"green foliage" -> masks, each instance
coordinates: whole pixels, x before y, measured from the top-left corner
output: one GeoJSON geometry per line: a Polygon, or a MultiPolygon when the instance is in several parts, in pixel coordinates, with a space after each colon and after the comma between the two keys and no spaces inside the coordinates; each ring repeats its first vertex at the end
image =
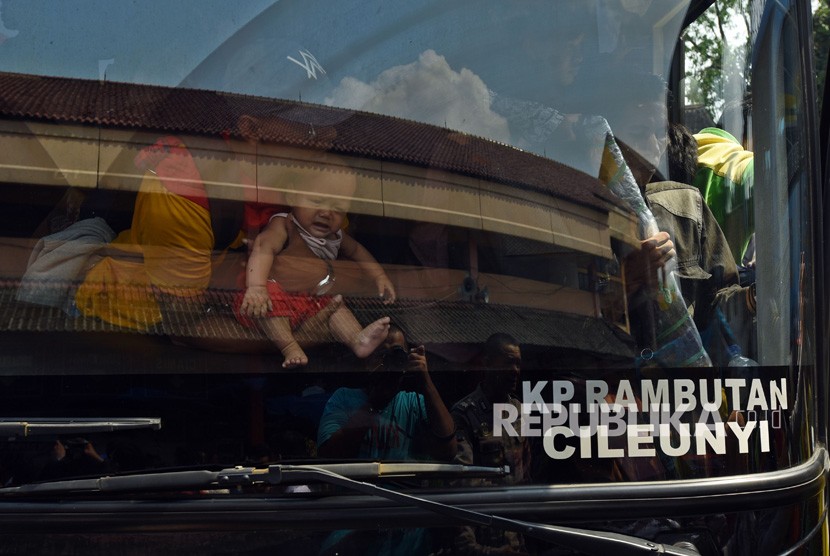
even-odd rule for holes
{"type": "MultiPolygon", "coordinates": [[[[748,0],[718,0],[694,23],[686,31],[684,37],[686,52],[686,103],[703,105],[713,118],[717,119],[726,99],[724,90],[737,90],[733,87],[743,85],[735,80],[745,80],[742,90],[749,90],[749,63],[745,56],[745,44],[735,44],[735,33],[728,30],[736,28],[748,29],[748,0]]],[[[820,0],[813,14],[813,41],[818,99],[822,100],[830,47],[830,0],[820,0]]]]}
{"type": "Polygon", "coordinates": [[[684,38],[686,53],[686,103],[703,105],[713,119],[717,119],[727,99],[726,91],[740,91],[742,96],[749,86],[748,58],[747,60],[748,0],[716,0],[713,5],[685,31],[684,38]]]}

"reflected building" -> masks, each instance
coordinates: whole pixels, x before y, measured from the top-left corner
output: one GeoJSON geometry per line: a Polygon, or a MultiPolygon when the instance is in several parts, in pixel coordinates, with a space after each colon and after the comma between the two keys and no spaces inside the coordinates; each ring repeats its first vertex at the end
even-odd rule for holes
{"type": "MultiPolygon", "coordinates": [[[[387,314],[402,325],[413,340],[452,360],[455,352],[449,345],[477,345],[495,331],[508,330],[529,350],[584,354],[599,361],[631,361],[633,353],[619,254],[637,244],[637,220],[599,180],[550,159],[450,129],[387,116],[297,102],[200,90],[22,75],[0,73],[0,188],[3,192],[3,239],[0,274],[3,280],[0,327],[5,331],[135,331],[173,336],[195,334],[207,339],[250,341],[254,332],[227,328],[222,319],[203,319],[205,311],[224,312],[229,306],[246,253],[238,241],[246,205],[285,205],[284,195],[324,172],[356,179],[357,186],[349,208],[348,230],[378,259],[395,285],[399,301],[385,306],[353,262],[334,260],[335,289],[331,293],[342,293],[362,323],[387,314]],[[202,287],[162,322],[148,313],[146,325],[126,326],[15,300],[32,251],[47,230],[43,225],[70,188],[86,199],[105,198],[92,203],[118,233],[129,226],[136,195],[149,168],[137,162],[164,137],[173,137],[185,146],[195,170],[179,176],[180,183],[204,186],[214,239],[213,265],[202,287]]],[[[166,253],[171,270],[183,263],[175,253],[166,253]]],[[[40,287],[55,287],[48,279],[40,287]]],[[[70,280],[74,288],[82,275],[70,280]]]]}

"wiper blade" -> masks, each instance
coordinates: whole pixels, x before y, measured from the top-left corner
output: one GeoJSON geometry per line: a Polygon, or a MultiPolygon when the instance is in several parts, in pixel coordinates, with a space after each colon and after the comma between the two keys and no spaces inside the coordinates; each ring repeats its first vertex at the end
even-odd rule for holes
{"type": "Polygon", "coordinates": [[[330,482],[318,474],[322,472],[352,480],[361,479],[402,478],[424,479],[441,477],[462,479],[483,477],[498,478],[510,474],[510,466],[494,467],[470,466],[453,464],[421,463],[354,462],[311,465],[272,465],[266,468],[248,467],[235,467],[214,471],[203,469],[83,478],[27,484],[21,486],[0,488],[0,497],[34,495],[74,494],[101,492],[106,493],[123,492],[202,489],[263,484],[296,484],[306,482],[330,482]]]}
{"type": "Polygon", "coordinates": [[[667,546],[636,537],[614,533],[543,524],[486,514],[430,500],[358,480],[358,478],[422,478],[443,476],[456,478],[497,477],[509,474],[509,467],[484,467],[449,464],[368,462],[370,463],[342,463],[311,465],[272,465],[266,468],[236,467],[216,471],[202,470],[177,471],[59,481],[0,488],[0,497],[13,497],[37,495],[132,492],[155,492],[163,490],[186,490],[261,484],[273,485],[307,483],[326,483],[420,508],[470,524],[513,531],[554,544],[593,554],[605,554],[613,551],[616,556],[665,554],[673,556],[696,556],[698,552],[675,546],[667,546]]]}
{"type": "Polygon", "coordinates": [[[299,469],[277,470],[287,477],[320,481],[425,509],[432,512],[476,525],[513,531],[557,545],[592,554],[606,554],[612,551],[617,556],[634,556],[644,554],[665,554],[673,556],[699,556],[699,552],[676,546],[669,546],[632,536],[615,533],[543,524],[491,515],[414,496],[369,483],[363,482],[335,473],[320,466],[295,466],[299,469]]]}
{"type": "Polygon", "coordinates": [[[511,471],[510,466],[480,466],[424,462],[423,463],[354,462],[350,463],[303,464],[299,465],[281,464],[273,465],[268,468],[271,484],[280,484],[312,481],[317,483],[321,479],[315,472],[321,470],[351,479],[390,478],[411,478],[415,479],[444,478],[464,479],[469,478],[498,478],[508,476],[511,471]]]}
{"type": "Polygon", "coordinates": [[[64,435],[139,429],[148,429],[157,430],[161,428],[161,418],[46,418],[9,417],[0,419],[0,435],[13,435],[25,437],[37,435],[64,435]]]}

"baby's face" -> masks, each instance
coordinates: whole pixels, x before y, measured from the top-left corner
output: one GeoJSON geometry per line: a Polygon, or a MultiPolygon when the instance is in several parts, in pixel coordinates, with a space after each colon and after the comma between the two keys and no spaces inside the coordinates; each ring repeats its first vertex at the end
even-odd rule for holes
{"type": "Polygon", "coordinates": [[[338,230],[342,227],[346,213],[350,209],[351,199],[355,189],[354,178],[349,176],[335,175],[333,176],[324,176],[318,181],[308,187],[306,191],[294,193],[291,197],[292,212],[298,223],[314,237],[333,239],[338,230]]]}

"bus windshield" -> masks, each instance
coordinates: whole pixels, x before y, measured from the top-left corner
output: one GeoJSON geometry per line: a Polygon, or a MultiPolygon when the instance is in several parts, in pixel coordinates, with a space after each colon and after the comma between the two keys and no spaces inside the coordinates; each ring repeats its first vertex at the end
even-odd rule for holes
{"type": "MultiPolygon", "coordinates": [[[[240,6],[219,1],[128,4],[94,0],[80,4],[8,1],[0,3],[0,347],[0,501],[34,484],[165,471],[351,462],[437,463],[489,469],[473,479],[456,466],[394,486],[398,490],[471,492],[570,484],[578,501],[580,485],[661,484],[779,472],[811,462],[824,431],[818,424],[816,248],[813,94],[801,54],[804,11],[798,2],[739,2],[727,10],[701,0],[343,1],[256,0],[240,6]]],[[[188,497],[312,497],[338,491],[313,485],[214,486],[188,497]]]]}

